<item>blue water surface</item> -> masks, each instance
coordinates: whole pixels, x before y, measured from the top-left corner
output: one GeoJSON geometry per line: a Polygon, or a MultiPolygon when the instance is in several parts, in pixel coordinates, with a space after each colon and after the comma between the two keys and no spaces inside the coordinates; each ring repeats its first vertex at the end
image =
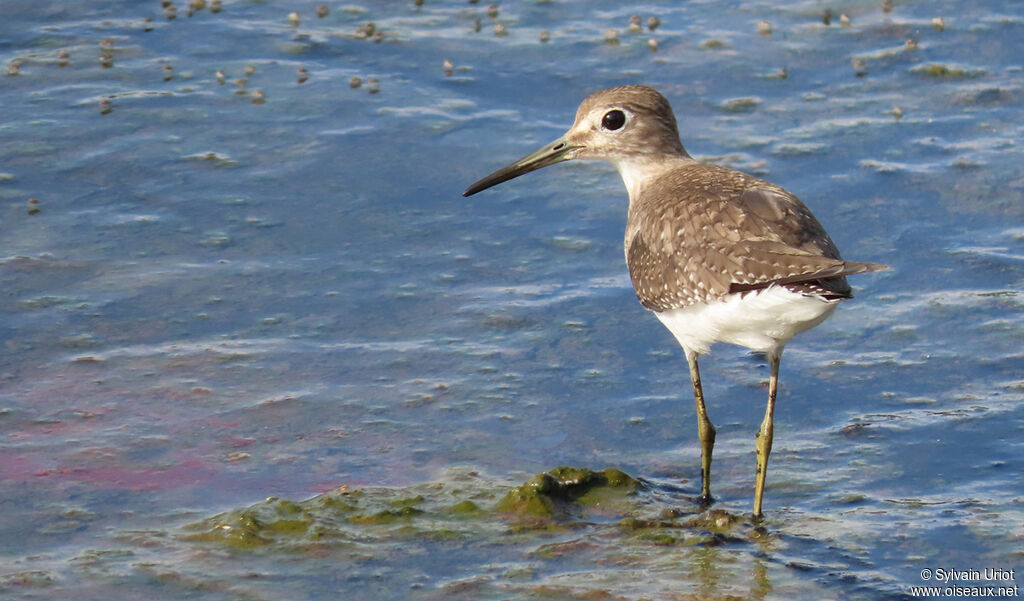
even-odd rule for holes
{"type": "MultiPolygon", "coordinates": [[[[909,597],[925,569],[1024,568],[1024,317],[1024,180],[1021,169],[1024,12],[1012,1],[698,2],[529,1],[488,4],[437,0],[333,4],[318,18],[316,1],[191,3],[79,2],[6,0],[0,30],[0,197],[0,596],[12,599],[335,599],[706,598],[888,599],[909,597]],[[554,166],[466,199],[465,186],[563,133],[585,95],[626,82],[654,85],[673,102],[684,144],[695,157],[763,176],[793,191],[813,209],[847,258],[889,264],[891,271],[851,279],[856,296],[823,325],[793,340],[785,354],[763,528],[775,541],[763,547],[732,543],[651,549],[626,561],[603,536],[570,530],[538,543],[499,533],[471,545],[414,539],[395,549],[366,534],[365,550],[278,555],[211,549],[178,536],[185,524],[271,496],[304,498],[343,486],[413,487],[467,469],[500,490],[557,465],[612,466],[693,495],[700,489],[699,446],[685,360],[669,333],[636,302],[622,257],[626,194],[613,166],[583,162],[554,166]],[[557,554],[537,552],[540,544],[575,544],[557,554]]],[[[720,346],[701,364],[710,415],[718,430],[714,474],[718,510],[749,513],[754,479],[754,434],[763,413],[767,367],[742,349],[720,346]]]]}

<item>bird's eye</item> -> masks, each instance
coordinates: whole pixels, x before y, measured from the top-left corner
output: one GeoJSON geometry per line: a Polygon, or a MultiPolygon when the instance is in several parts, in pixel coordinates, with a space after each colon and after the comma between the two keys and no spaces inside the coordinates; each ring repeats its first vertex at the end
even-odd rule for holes
{"type": "Polygon", "coordinates": [[[626,121],[626,117],[623,111],[618,109],[614,109],[605,114],[602,119],[602,128],[609,131],[616,131],[623,127],[626,121]]]}

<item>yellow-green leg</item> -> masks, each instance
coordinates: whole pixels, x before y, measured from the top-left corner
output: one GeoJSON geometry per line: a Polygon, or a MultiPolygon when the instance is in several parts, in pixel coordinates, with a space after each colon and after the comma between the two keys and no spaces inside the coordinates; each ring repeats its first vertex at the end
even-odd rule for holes
{"type": "Polygon", "coordinates": [[[767,471],[768,461],[772,446],[773,434],[773,414],[777,395],[778,375],[781,356],[781,351],[769,352],[768,357],[770,365],[769,397],[765,415],[756,438],[756,458],[757,462],[754,507],[753,513],[755,517],[762,517],[762,503],[767,471]]]}
{"type": "Polygon", "coordinates": [[[697,354],[685,348],[685,353],[689,366],[696,406],[698,421],[698,431],[701,447],[701,467],[702,485],[701,499],[703,503],[708,504],[713,500],[710,492],[712,456],[716,432],[707,415],[700,377],[697,359],[697,354]]]}

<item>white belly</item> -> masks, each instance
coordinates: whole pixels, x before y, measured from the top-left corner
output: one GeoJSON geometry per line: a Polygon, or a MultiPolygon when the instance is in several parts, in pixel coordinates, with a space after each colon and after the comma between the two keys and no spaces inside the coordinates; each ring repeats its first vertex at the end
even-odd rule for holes
{"type": "Polygon", "coordinates": [[[730,295],[725,300],[654,313],[685,349],[698,354],[706,354],[714,342],[720,341],[738,345],[760,352],[780,352],[786,343],[797,334],[814,327],[826,319],[834,310],[839,301],[798,294],[779,286],[772,286],[761,290],[730,295]]]}

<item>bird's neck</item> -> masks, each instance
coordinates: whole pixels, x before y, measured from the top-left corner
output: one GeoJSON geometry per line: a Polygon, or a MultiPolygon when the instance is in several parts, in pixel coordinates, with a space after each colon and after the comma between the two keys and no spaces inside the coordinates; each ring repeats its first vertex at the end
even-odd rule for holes
{"type": "Polygon", "coordinates": [[[675,155],[640,155],[623,158],[613,161],[619,172],[627,189],[631,204],[639,198],[644,188],[663,174],[678,168],[682,164],[691,163],[695,160],[685,154],[675,155]]]}

